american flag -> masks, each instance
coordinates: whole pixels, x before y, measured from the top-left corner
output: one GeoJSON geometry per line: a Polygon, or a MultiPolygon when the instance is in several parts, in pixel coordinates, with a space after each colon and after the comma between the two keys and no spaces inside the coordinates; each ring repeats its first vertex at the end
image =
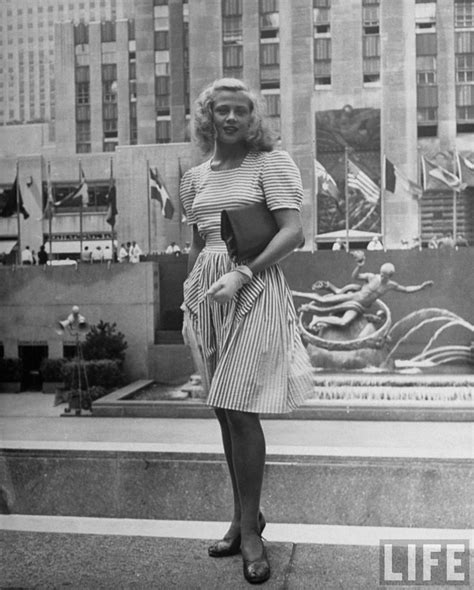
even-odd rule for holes
{"type": "Polygon", "coordinates": [[[350,160],[348,160],[347,182],[349,187],[354,189],[358,189],[369,203],[375,204],[379,201],[380,195],[380,189],[371,178],[350,160]]]}

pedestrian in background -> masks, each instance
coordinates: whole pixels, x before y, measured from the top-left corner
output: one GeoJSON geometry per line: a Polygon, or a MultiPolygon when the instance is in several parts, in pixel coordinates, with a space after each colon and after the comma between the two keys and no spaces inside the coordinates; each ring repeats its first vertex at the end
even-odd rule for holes
{"type": "Polygon", "coordinates": [[[224,538],[209,547],[209,556],[220,557],[242,553],[245,579],[251,583],[261,583],[270,577],[270,567],[261,536],[266,521],[259,508],[265,461],[265,440],[258,413],[283,413],[295,409],[313,389],[311,365],[297,329],[296,314],[291,293],[278,262],[293,251],[303,241],[300,214],[303,192],[299,170],[287,152],[277,150],[268,123],[262,116],[262,101],[240,80],[225,78],[210,85],[196,101],[194,115],[195,138],[211,159],[186,172],[181,182],[180,195],[193,236],[188,265],[189,273],[184,285],[184,335],[189,331],[200,341],[204,354],[202,363],[206,370],[205,380],[209,385],[207,404],[213,407],[221,428],[225,454],[232,484],[234,501],[232,522],[224,538]],[[220,210],[264,201],[272,213],[279,229],[276,235],[257,257],[240,265],[230,259],[220,233],[220,210]]]}
{"type": "Polygon", "coordinates": [[[128,251],[123,243],[122,243],[120,248],[119,251],[118,258],[118,262],[121,263],[128,261],[129,255],[128,256],[128,251]]]}
{"type": "Polygon", "coordinates": [[[23,249],[23,250],[21,254],[21,261],[22,265],[33,265],[33,256],[31,251],[28,245],[23,249]]]}
{"type": "Polygon", "coordinates": [[[41,265],[46,265],[48,261],[48,254],[45,249],[45,245],[41,245],[39,249],[38,256],[38,264],[41,265]]]}

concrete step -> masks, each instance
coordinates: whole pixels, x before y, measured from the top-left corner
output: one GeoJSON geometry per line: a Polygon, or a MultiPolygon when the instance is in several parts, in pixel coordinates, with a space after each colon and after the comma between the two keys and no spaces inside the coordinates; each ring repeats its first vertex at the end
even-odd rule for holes
{"type": "MultiPolygon", "coordinates": [[[[3,512],[14,514],[146,519],[205,520],[225,520],[232,505],[232,495],[224,456],[209,449],[180,450],[180,445],[169,445],[161,450],[153,445],[84,443],[53,445],[31,441],[27,443],[4,443],[1,457],[3,512]]],[[[474,517],[471,491],[474,478],[474,463],[471,457],[409,456],[405,453],[395,456],[385,453],[364,452],[360,449],[300,448],[286,447],[268,449],[262,504],[268,519],[286,523],[325,524],[332,525],[462,528],[474,525],[474,517]]]]}
{"type": "MultiPolygon", "coordinates": [[[[242,577],[242,560],[240,555],[224,559],[212,559],[207,556],[208,540],[221,537],[227,526],[225,522],[209,522],[128,520],[51,517],[0,516],[0,538],[2,542],[2,588],[45,588],[100,589],[135,588],[140,589],[231,590],[249,587],[242,577]]],[[[472,531],[465,530],[289,525],[269,522],[265,530],[267,553],[273,574],[264,588],[284,590],[333,589],[369,590],[379,588],[383,583],[380,570],[380,541],[389,539],[432,540],[448,541],[465,539],[473,542],[472,531]]],[[[444,583],[442,588],[455,588],[444,583]]]]}

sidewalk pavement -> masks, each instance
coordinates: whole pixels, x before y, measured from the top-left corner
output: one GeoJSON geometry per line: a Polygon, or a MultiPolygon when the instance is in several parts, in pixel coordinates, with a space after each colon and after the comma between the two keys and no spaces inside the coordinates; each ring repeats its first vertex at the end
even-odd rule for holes
{"type": "MultiPolygon", "coordinates": [[[[2,563],[0,567],[0,588],[68,588],[82,590],[111,589],[137,589],[230,590],[249,587],[242,575],[241,556],[213,560],[207,556],[208,539],[220,538],[228,524],[221,522],[166,521],[22,515],[1,515],[0,520],[2,563]]],[[[222,452],[217,420],[61,417],[65,406],[53,406],[54,396],[40,393],[0,394],[0,429],[3,448],[101,449],[215,452],[222,452]]],[[[470,539],[473,548],[472,530],[448,530],[269,523],[264,532],[273,577],[263,586],[269,589],[371,590],[383,587],[379,578],[379,543],[381,539],[470,539]]],[[[269,454],[327,454],[380,456],[473,458],[474,425],[467,423],[333,422],[269,420],[263,422],[269,454]]]]}

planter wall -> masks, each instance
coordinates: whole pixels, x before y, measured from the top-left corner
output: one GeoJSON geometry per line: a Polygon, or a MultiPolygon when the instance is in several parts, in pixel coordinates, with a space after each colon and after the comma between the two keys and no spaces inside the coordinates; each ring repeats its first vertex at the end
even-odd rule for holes
{"type": "Polygon", "coordinates": [[[64,387],[64,382],[48,382],[44,381],[42,385],[42,392],[48,394],[55,393],[59,390],[63,389],[64,387]]]}
{"type": "Polygon", "coordinates": [[[0,393],[19,393],[21,390],[21,382],[0,382],[0,393]]]}

